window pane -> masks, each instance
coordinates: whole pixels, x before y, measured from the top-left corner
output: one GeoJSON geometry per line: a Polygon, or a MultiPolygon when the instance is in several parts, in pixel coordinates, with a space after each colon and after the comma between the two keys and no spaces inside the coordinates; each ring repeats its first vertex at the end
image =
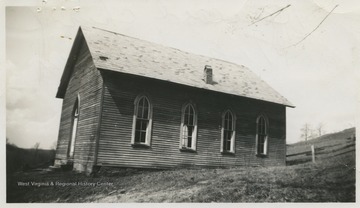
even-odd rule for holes
{"type": "Polygon", "coordinates": [[[194,110],[192,106],[192,105],[187,106],[189,107],[189,114],[193,114],[192,115],[194,114],[194,110]]]}
{"type": "Polygon", "coordinates": [[[228,151],[230,150],[231,140],[231,134],[232,132],[228,130],[224,130],[223,146],[224,151],[228,151]]]}
{"type": "Polygon", "coordinates": [[[184,114],[184,124],[187,125],[189,124],[189,118],[188,114],[184,114]]]}
{"type": "Polygon", "coordinates": [[[229,114],[229,118],[228,129],[231,130],[233,129],[233,119],[230,113],[229,114]]]}
{"type": "Polygon", "coordinates": [[[141,120],[137,119],[136,122],[136,128],[135,129],[136,131],[141,130],[141,120]]]}
{"type": "Polygon", "coordinates": [[[192,146],[193,136],[195,121],[195,112],[191,104],[188,104],[185,108],[183,114],[183,119],[182,136],[183,140],[182,141],[182,146],[191,148],[192,146]]]}
{"type": "Polygon", "coordinates": [[[258,120],[257,128],[258,132],[257,133],[258,145],[257,149],[259,154],[264,154],[265,152],[266,144],[265,146],[265,141],[267,137],[267,124],[265,118],[262,116],[260,116],[258,120]]]}
{"type": "Polygon", "coordinates": [[[185,147],[187,147],[188,140],[186,136],[185,138],[184,136],[182,146],[185,147]]]}
{"type": "Polygon", "coordinates": [[[188,104],[185,109],[184,114],[187,118],[190,113],[190,107],[188,104]]]}
{"type": "Polygon", "coordinates": [[[188,115],[189,113],[189,109],[190,111],[189,106],[188,104],[185,108],[184,114],[188,115]]]}
{"type": "Polygon", "coordinates": [[[145,136],[146,138],[146,133],[145,132],[141,132],[140,136],[142,144],[143,143],[145,143],[145,138],[146,140],[145,136]]]}
{"type": "Polygon", "coordinates": [[[228,130],[224,130],[224,140],[227,141],[228,139],[228,130]]]}
{"type": "Polygon", "coordinates": [[[192,137],[190,136],[188,136],[187,143],[187,147],[191,147],[192,145],[192,137]]]}
{"type": "Polygon", "coordinates": [[[149,104],[148,100],[144,97],[143,97],[139,100],[137,108],[137,117],[140,118],[144,118],[148,119],[149,117],[149,104]]]}
{"type": "Polygon", "coordinates": [[[194,116],[195,116],[193,107],[191,105],[187,105],[184,112],[184,124],[190,125],[194,125],[194,116]]]}
{"type": "Polygon", "coordinates": [[[148,108],[149,106],[148,99],[144,97],[142,98],[143,100],[143,104],[144,108],[148,108]]]}
{"type": "Polygon", "coordinates": [[[135,135],[135,142],[145,142],[146,139],[146,135],[147,129],[149,122],[150,121],[142,119],[138,119],[136,120],[135,135]]]}
{"type": "Polygon", "coordinates": [[[232,122],[230,118],[228,120],[228,128],[229,130],[233,127],[230,126],[232,126],[232,122]]]}
{"type": "Polygon", "coordinates": [[[142,118],[148,118],[149,112],[149,105],[148,101],[144,96],[143,98],[143,113],[142,118]]]}
{"type": "Polygon", "coordinates": [[[146,131],[148,124],[148,120],[142,120],[141,123],[142,123],[141,128],[142,131],[146,131]]]}
{"type": "Polygon", "coordinates": [[[224,124],[224,129],[228,130],[226,129],[228,129],[228,121],[226,116],[225,115],[224,124]]]}
{"type": "Polygon", "coordinates": [[[264,135],[259,135],[259,143],[262,144],[264,143],[264,139],[265,141],[264,135]]]}
{"type": "Polygon", "coordinates": [[[265,125],[266,125],[265,120],[263,117],[260,117],[259,122],[259,133],[264,134],[265,134],[266,130],[265,125]]]}
{"type": "Polygon", "coordinates": [[[140,142],[140,131],[135,131],[135,142],[140,142]]]}
{"type": "Polygon", "coordinates": [[[137,116],[138,118],[142,118],[142,114],[143,110],[142,105],[139,104],[138,107],[137,116]]]}
{"type": "Polygon", "coordinates": [[[260,116],[258,123],[258,133],[261,133],[262,131],[262,120],[261,122],[262,118],[260,116]]]}
{"type": "Polygon", "coordinates": [[[259,144],[258,149],[258,153],[264,153],[264,145],[263,144],[259,144]]]}
{"type": "Polygon", "coordinates": [[[232,137],[232,135],[233,131],[228,131],[228,140],[231,141],[232,137]]]}
{"type": "Polygon", "coordinates": [[[233,130],[233,117],[232,115],[229,111],[225,113],[224,120],[224,124],[223,128],[227,130],[233,130]]]}
{"type": "Polygon", "coordinates": [[[230,114],[229,112],[228,112],[226,112],[225,117],[225,125],[228,130],[229,128],[230,114]]]}
{"type": "Polygon", "coordinates": [[[148,119],[149,111],[149,110],[147,106],[145,107],[144,105],[142,118],[147,119],[148,119]]]}
{"type": "Polygon", "coordinates": [[[194,125],[194,114],[190,114],[189,117],[189,125],[194,125]]]}
{"type": "Polygon", "coordinates": [[[182,130],[182,132],[183,130],[182,135],[184,139],[187,138],[188,134],[188,129],[187,125],[184,125],[182,130]]]}
{"type": "Polygon", "coordinates": [[[194,127],[185,125],[183,126],[182,135],[183,139],[182,146],[189,147],[193,146],[192,145],[192,135],[194,127]]]}
{"type": "Polygon", "coordinates": [[[227,141],[226,144],[226,150],[229,151],[230,151],[231,142],[229,141],[227,141]]]}
{"type": "Polygon", "coordinates": [[[263,134],[267,134],[267,125],[265,119],[263,119],[263,134]]]}
{"type": "Polygon", "coordinates": [[[194,127],[192,126],[188,126],[188,136],[192,136],[194,127]]]}

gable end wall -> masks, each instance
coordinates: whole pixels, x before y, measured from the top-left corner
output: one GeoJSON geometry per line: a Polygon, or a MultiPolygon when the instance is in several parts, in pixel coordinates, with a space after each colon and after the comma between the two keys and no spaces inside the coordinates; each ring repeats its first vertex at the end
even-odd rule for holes
{"type": "Polygon", "coordinates": [[[98,126],[100,111],[100,103],[102,95],[102,90],[103,82],[99,71],[95,66],[93,62],[86,43],[82,40],[75,64],[69,81],[63,101],[56,155],[56,165],[66,164],[72,161],[67,158],[67,155],[71,133],[72,113],[75,102],[78,95],[80,96],[80,109],[77,133],[75,143],[75,150],[73,162],[74,164],[74,169],[81,172],[85,171],[90,172],[92,171],[95,154],[96,140],[98,133],[98,126]]]}

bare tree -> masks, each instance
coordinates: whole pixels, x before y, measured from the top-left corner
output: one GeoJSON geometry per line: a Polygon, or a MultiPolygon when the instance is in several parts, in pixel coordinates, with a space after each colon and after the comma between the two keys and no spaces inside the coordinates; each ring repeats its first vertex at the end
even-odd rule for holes
{"type": "Polygon", "coordinates": [[[321,123],[319,123],[316,129],[317,131],[317,133],[319,137],[323,135],[324,131],[324,125],[321,121],[321,123]]]}
{"type": "Polygon", "coordinates": [[[33,160],[36,165],[38,158],[38,151],[40,144],[40,142],[36,142],[34,146],[33,145],[34,156],[33,160]]]}
{"type": "Polygon", "coordinates": [[[310,124],[307,123],[306,122],[300,130],[301,132],[301,138],[302,138],[306,141],[309,139],[312,133],[311,134],[311,130],[312,132],[310,124]]]}
{"type": "Polygon", "coordinates": [[[313,139],[318,137],[318,134],[317,129],[310,129],[310,134],[308,138],[309,139],[313,139]]]}
{"type": "Polygon", "coordinates": [[[34,150],[37,151],[39,149],[40,143],[38,142],[37,141],[33,147],[34,150]]]}
{"type": "Polygon", "coordinates": [[[52,164],[53,165],[54,165],[54,161],[56,154],[57,145],[57,141],[54,141],[51,147],[51,160],[50,160],[52,164]]]}

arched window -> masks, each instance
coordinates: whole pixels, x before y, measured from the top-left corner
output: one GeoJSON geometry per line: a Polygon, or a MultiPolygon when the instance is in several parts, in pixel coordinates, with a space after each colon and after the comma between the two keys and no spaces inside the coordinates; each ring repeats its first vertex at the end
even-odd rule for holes
{"type": "Polygon", "coordinates": [[[180,149],[183,150],[191,150],[196,151],[197,128],[197,115],[196,111],[194,107],[191,103],[187,103],[189,104],[184,105],[182,109],[182,115],[180,131],[180,149]]]}
{"type": "Polygon", "coordinates": [[[78,96],[74,104],[72,113],[71,118],[71,130],[70,139],[68,147],[68,158],[74,158],[75,146],[76,137],[77,133],[77,129],[79,117],[79,96],[78,96]]]}
{"type": "Polygon", "coordinates": [[[134,105],[134,112],[133,121],[132,138],[131,143],[135,145],[137,144],[141,144],[150,146],[151,140],[152,115],[152,107],[151,103],[147,97],[143,95],[142,96],[138,96],[135,100],[134,105]]]}
{"type": "Polygon", "coordinates": [[[222,120],[221,139],[221,152],[224,153],[235,153],[235,128],[236,124],[235,123],[236,119],[232,112],[229,109],[222,114],[222,120]]]}
{"type": "Polygon", "coordinates": [[[268,145],[268,123],[266,117],[265,117],[262,115],[260,115],[257,119],[257,125],[256,144],[256,151],[257,155],[267,155],[268,145]]]}

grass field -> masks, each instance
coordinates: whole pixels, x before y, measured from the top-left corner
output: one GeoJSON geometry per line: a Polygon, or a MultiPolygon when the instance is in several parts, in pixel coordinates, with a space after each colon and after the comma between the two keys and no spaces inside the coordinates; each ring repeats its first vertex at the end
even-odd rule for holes
{"type": "Polygon", "coordinates": [[[349,151],[335,156],[320,158],[317,163],[306,163],[282,167],[249,167],[225,169],[206,169],[154,170],[112,169],[102,168],[98,174],[91,176],[70,172],[59,172],[37,171],[18,172],[8,177],[7,190],[7,202],[355,202],[355,151],[349,151]],[[29,186],[20,186],[17,182],[29,182],[29,186]],[[42,186],[31,185],[31,182],[41,182],[42,186]],[[65,185],[65,183],[74,183],[74,185],[65,185]],[[54,182],[53,186],[45,184],[54,182]],[[61,184],[55,185],[56,181],[61,184]]]}
{"type": "Polygon", "coordinates": [[[6,171],[8,175],[10,175],[15,172],[28,170],[38,168],[44,168],[48,167],[53,164],[55,155],[55,150],[32,149],[25,149],[17,147],[14,145],[10,144],[6,144],[6,171]]]}
{"type": "Polygon", "coordinates": [[[315,151],[315,159],[325,159],[348,153],[355,152],[355,140],[356,142],[355,133],[355,128],[350,128],[339,132],[324,135],[320,137],[306,141],[299,142],[294,144],[287,145],[287,164],[290,165],[304,163],[312,161],[312,156],[311,147],[313,144],[315,151]]]}

